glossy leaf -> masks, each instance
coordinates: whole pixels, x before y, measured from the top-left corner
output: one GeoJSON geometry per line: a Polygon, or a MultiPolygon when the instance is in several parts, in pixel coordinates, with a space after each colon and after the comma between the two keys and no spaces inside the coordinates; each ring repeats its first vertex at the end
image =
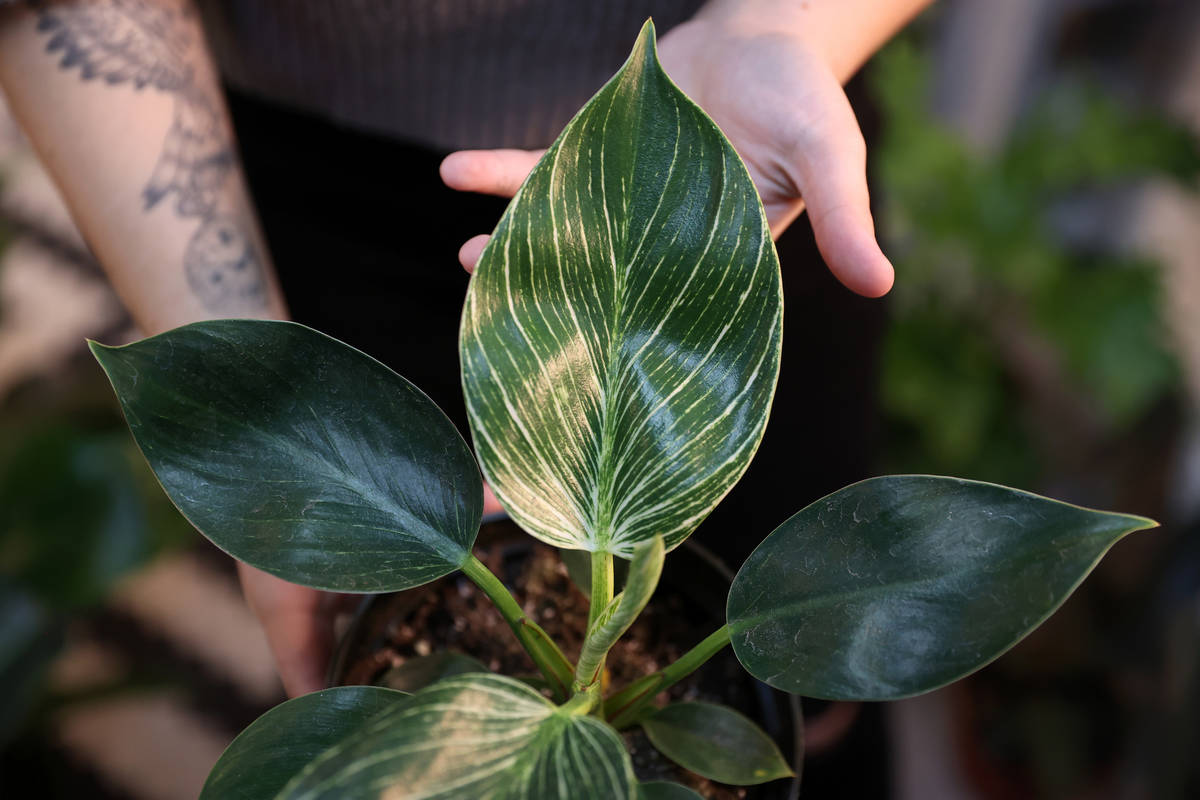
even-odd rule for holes
{"type": "Polygon", "coordinates": [[[411,693],[418,691],[440,680],[457,675],[488,672],[488,668],[472,657],[456,652],[444,651],[425,656],[414,657],[395,667],[388,669],[375,683],[389,688],[411,693]]]}
{"type": "Polygon", "coordinates": [[[405,693],[379,687],[349,686],[323,690],[289,700],[266,712],[240,734],[226,749],[208,776],[199,800],[263,800],[272,798],[305,766],[321,753],[363,726],[366,721],[407,698],[405,693]]]}
{"type": "Polygon", "coordinates": [[[1085,577],[1111,545],[1126,534],[1157,525],[1144,518],[1090,510],[993,484],[930,476],[892,476],[859,482],[817,501],[782,524],[756,549],[734,579],[726,609],[734,652],[748,671],[768,684],[793,693],[829,699],[895,699],[938,688],[990,662],[1043,622],[1085,577]]]}
{"type": "Polygon", "coordinates": [[[639,784],[637,800],[703,800],[702,796],[691,789],[680,784],[664,781],[653,781],[639,784]]]}
{"type": "Polygon", "coordinates": [[[652,744],[663,754],[681,766],[706,778],[733,785],[754,785],[794,774],[773,740],[751,720],[727,706],[698,702],[682,702],[668,705],[643,720],[641,724],[652,744]]]}
{"type": "Polygon", "coordinates": [[[373,719],[357,733],[330,749],[306,768],[280,795],[280,800],[376,800],[380,798],[489,798],[493,800],[607,800],[634,797],[636,785],[622,740],[614,730],[596,718],[574,715],[550,703],[534,690],[513,679],[496,675],[466,675],[448,679],[422,690],[406,703],[373,719]]]}
{"type": "Polygon", "coordinates": [[[365,354],[311,329],[288,322],[224,320],[191,324],[123,347],[91,346],[111,380],[135,438],[171,499],[198,529],[233,556],[290,581],[324,589],[353,592],[402,590],[455,571],[469,556],[482,513],[482,484],[469,450],[445,415],[413,385],[365,354]]]}
{"type": "Polygon", "coordinates": [[[649,601],[657,586],[662,570],[665,552],[662,536],[656,536],[640,544],[635,548],[625,589],[617,595],[589,629],[579,657],[575,675],[577,684],[584,687],[594,684],[598,680],[604,657],[617,641],[633,623],[649,601]]]}
{"type": "Polygon", "coordinates": [[[756,190],[741,160],[713,122],[671,83],[658,64],[652,26],[647,23],[627,63],[575,117],[533,170],[505,213],[479,261],[464,306],[460,345],[464,387],[474,439],[485,477],[512,517],[530,533],[556,546],[632,556],[634,544],[661,533],[670,550],[691,532],[741,476],[758,446],[767,418],[778,372],[781,331],[781,289],[778,263],[756,190]]]}

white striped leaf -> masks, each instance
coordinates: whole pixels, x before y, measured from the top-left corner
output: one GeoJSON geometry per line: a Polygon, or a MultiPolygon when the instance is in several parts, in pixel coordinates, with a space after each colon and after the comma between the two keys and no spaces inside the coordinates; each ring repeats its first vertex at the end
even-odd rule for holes
{"type": "Polygon", "coordinates": [[[661,533],[669,549],[681,543],[739,479],[759,445],[778,374],[782,303],[778,262],[757,193],[741,160],[713,122],[672,84],[657,62],[652,25],[647,22],[627,63],[575,117],[531,173],[505,213],[478,263],[465,303],[460,342],[464,387],[475,444],[486,478],[514,519],[533,535],[555,546],[631,556],[634,544],[661,533]]]}
{"type": "Polygon", "coordinates": [[[301,772],[281,791],[278,800],[378,800],[474,798],[487,800],[634,800],[637,786],[622,739],[610,726],[592,717],[576,715],[547,701],[538,692],[511,678],[485,673],[448,678],[419,692],[403,704],[374,717],[356,733],[329,749],[301,772]]]}

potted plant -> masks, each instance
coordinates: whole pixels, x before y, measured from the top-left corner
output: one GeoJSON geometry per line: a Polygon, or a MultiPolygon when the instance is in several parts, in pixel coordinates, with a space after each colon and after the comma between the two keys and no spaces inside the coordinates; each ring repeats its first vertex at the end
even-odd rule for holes
{"type": "Polygon", "coordinates": [[[462,378],[478,462],[450,422],[418,389],[367,355],[305,327],[285,322],[226,320],[193,324],[119,348],[91,345],[115,389],[135,438],[172,500],[198,529],[233,556],[293,582],[340,592],[403,591],[460,570],[491,599],[542,674],[543,691],[507,675],[471,673],[444,678],[412,694],[368,686],[334,688],[291,700],[268,712],[235,740],[212,771],[202,798],[661,798],[696,796],[680,785],[638,784],[619,731],[640,725],[657,748],[684,767],[726,783],[755,784],[791,774],[780,753],[751,721],[722,706],[701,703],[653,704],[658,695],[729,645],[751,676],[790,693],[830,699],[883,700],[913,695],[949,683],[999,656],[1056,609],[1116,539],[1156,524],[1144,518],[1092,511],[996,485],[922,475],[881,477],[854,484],[809,505],[768,535],[736,574],[726,602],[726,620],[674,663],[623,686],[606,687],[606,657],[654,595],[664,562],[743,474],[762,436],[774,391],[782,332],[779,268],[761,206],[746,169],[714,123],[670,82],[657,63],[652,26],[647,22],[627,63],[575,117],[533,171],[504,214],[472,278],[460,328],[462,378]],[[483,477],[521,528],[554,547],[590,554],[590,610],[582,651],[571,660],[472,551],[481,516],[483,477]],[[623,591],[614,592],[614,559],[629,561],[623,591]]]}

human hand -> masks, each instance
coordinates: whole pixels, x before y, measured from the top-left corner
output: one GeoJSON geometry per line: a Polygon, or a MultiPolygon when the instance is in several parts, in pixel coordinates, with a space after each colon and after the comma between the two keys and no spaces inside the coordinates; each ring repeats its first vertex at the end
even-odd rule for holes
{"type": "MultiPolygon", "coordinates": [[[[773,235],[777,237],[807,207],[820,252],[834,275],[851,290],[872,298],[886,293],[893,283],[893,269],[875,239],[865,175],[865,144],[851,108],[832,65],[820,49],[794,33],[748,31],[720,20],[700,17],[676,27],[662,37],[659,48],[661,62],[671,78],[717,122],[742,157],[761,196],[773,235]]],[[[543,151],[485,150],[453,152],[441,165],[442,178],[451,189],[512,196],[543,151]]],[[[460,262],[471,271],[488,238],[476,235],[460,249],[460,262]]]]}
{"type": "MultiPolygon", "coordinates": [[[[337,614],[350,608],[357,599],[354,595],[325,592],[291,583],[239,561],[238,573],[247,603],[263,627],[286,693],[293,697],[326,688],[326,675],[335,642],[334,622],[337,614]]],[[[501,511],[502,507],[490,489],[484,485],[484,514],[501,511]]]]}
{"type": "Polygon", "coordinates": [[[334,621],[347,596],[322,591],[291,583],[239,561],[238,574],[247,603],[262,625],[287,695],[293,697],[326,688],[326,672],[334,646],[334,621]]]}

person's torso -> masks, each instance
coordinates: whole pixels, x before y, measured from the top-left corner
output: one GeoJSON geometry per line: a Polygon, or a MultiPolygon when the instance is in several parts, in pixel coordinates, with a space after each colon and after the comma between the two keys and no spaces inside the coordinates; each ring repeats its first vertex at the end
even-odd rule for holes
{"type": "Polygon", "coordinates": [[[270,100],[327,115],[344,123],[443,149],[478,147],[534,147],[547,145],[574,113],[622,63],[646,17],[653,16],[660,33],[690,17],[702,0],[626,0],[622,2],[584,2],[580,0],[339,0],[198,0],[210,44],[225,79],[233,86],[270,100]]]}

